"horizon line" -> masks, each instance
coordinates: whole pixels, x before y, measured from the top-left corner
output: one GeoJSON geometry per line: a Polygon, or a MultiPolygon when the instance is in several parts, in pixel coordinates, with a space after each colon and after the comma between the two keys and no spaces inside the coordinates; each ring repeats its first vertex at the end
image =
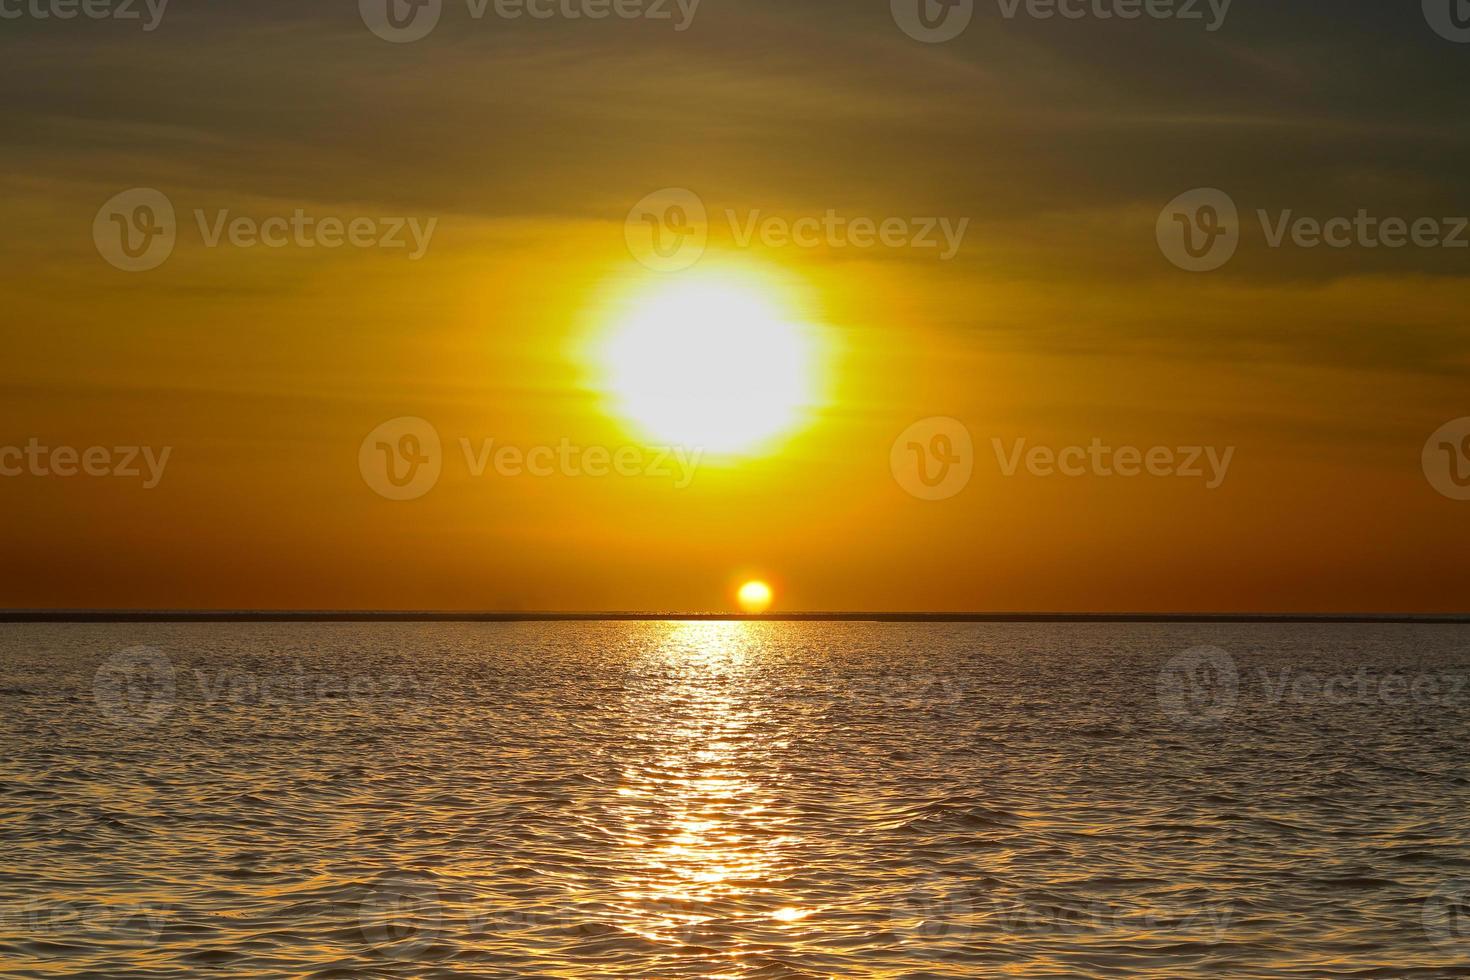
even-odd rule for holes
{"type": "Polygon", "coordinates": [[[303,610],[19,609],[0,610],[0,623],[170,623],[319,622],[631,622],[682,621],[942,623],[1128,623],[1425,624],[1470,625],[1470,613],[1300,613],[1224,612],[1163,613],[1157,612],[984,612],[816,611],[766,613],[614,611],[583,612],[561,611],[303,610]]]}

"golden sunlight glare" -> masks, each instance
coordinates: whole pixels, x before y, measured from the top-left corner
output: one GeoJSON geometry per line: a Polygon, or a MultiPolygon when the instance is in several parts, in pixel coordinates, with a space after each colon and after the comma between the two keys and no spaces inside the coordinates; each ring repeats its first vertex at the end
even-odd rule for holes
{"type": "Polygon", "coordinates": [[[738,593],[739,602],[743,611],[753,614],[763,613],[771,606],[773,599],[773,592],[769,585],[762,581],[752,580],[741,586],[738,593]]]}
{"type": "Polygon", "coordinates": [[[647,440],[701,449],[715,455],[753,454],[800,425],[817,398],[818,352],[814,327],[800,320],[775,287],[761,280],[739,276],[706,274],[688,277],[633,297],[613,324],[599,353],[605,388],[617,412],[647,440]]]}

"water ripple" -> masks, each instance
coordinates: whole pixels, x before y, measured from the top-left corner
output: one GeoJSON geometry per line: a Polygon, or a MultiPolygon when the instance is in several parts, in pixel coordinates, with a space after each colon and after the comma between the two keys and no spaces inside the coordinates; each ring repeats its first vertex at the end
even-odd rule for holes
{"type": "Polygon", "coordinates": [[[0,952],[3,977],[195,977],[202,973],[302,977],[948,978],[952,977],[1470,977],[1470,747],[1470,630],[1456,627],[1114,626],[588,623],[467,625],[11,626],[0,633],[0,952]]]}

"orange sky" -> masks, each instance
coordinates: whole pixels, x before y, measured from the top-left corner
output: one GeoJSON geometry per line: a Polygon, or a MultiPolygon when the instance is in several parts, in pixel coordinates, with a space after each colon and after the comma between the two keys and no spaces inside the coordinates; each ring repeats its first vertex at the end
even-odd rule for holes
{"type": "MultiPolygon", "coordinates": [[[[0,364],[2,447],[169,447],[162,479],[24,473],[0,478],[7,532],[1,604],[12,607],[706,610],[728,608],[745,577],[771,580],[781,610],[1456,611],[1470,594],[1470,503],[1439,492],[1421,457],[1432,432],[1470,413],[1467,250],[1273,246],[1256,215],[1447,217],[1470,211],[1458,171],[1467,139],[1459,108],[1447,93],[1470,53],[1435,36],[1417,16],[1351,4],[1324,26],[1290,12],[1237,11],[1213,34],[1175,23],[1071,24],[1006,19],[983,7],[962,37],[929,45],[904,35],[885,6],[704,2],[687,31],[653,23],[468,22],[461,8],[418,43],[378,40],[351,11],[329,17],[266,1],[247,14],[176,10],[146,36],[108,24],[22,23],[1,42],[6,90],[36,93],[4,106],[0,178],[7,357],[0,364]],[[667,477],[471,474],[460,443],[649,449],[658,440],[621,410],[598,354],[626,311],[712,272],[746,283],[813,338],[809,396],[775,436],[747,452],[706,454],[686,487],[667,477]],[[210,246],[208,228],[220,211],[259,222],[300,209],[315,217],[433,220],[428,248],[210,246]],[[1017,442],[1057,452],[1079,447],[1230,451],[1223,477],[1004,472],[1017,442]],[[1215,272],[1180,270],[1155,238],[1161,210],[1182,191],[1225,188],[1239,209],[1239,250],[1215,272]],[[967,221],[956,254],[905,245],[741,241],[756,216],[787,222],[829,214],[852,218],[967,221]],[[157,269],[127,273],[98,253],[93,219],[114,194],[157,188],[177,211],[176,246],[157,269]],[[386,500],[359,463],[365,437],[400,416],[425,419],[442,440],[437,483],[416,500],[386,500]],[[661,188],[689,188],[706,211],[707,250],[691,268],[663,272],[641,263],[629,210],[661,188]],[[945,500],[920,500],[893,469],[894,442],[916,421],[958,419],[972,438],[968,482],[945,500]],[[1372,43],[1378,68],[1342,67],[1372,43]]],[[[686,367],[715,377],[725,356],[686,367]]]]}

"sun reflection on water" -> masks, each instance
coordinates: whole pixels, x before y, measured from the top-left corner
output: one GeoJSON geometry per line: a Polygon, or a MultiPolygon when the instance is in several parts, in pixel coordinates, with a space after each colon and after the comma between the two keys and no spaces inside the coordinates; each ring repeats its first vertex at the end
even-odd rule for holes
{"type": "Polygon", "coordinates": [[[738,622],[671,623],[638,667],[638,683],[630,688],[628,710],[650,751],[625,772],[620,797],[633,804],[626,814],[634,872],[621,896],[628,904],[629,928],[650,941],[705,946],[731,957],[741,953],[726,937],[736,932],[725,925],[737,918],[759,917],[775,925],[797,922],[815,911],[793,907],[779,883],[796,870],[791,855],[802,841],[772,816],[772,788],[765,778],[779,762],[780,731],[763,707],[760,692],[750,688],[757,675],[749,668],[761,642],[753,624],[738,622]]]}

